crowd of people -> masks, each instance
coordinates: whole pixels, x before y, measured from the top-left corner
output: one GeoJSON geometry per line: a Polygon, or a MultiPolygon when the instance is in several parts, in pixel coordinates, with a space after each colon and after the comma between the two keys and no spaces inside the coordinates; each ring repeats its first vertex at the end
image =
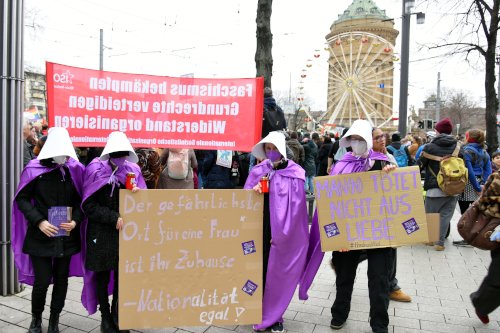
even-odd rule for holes
{"type": "MultiPolygon", "coordinates": [[[[440,214],[440,239],[433,246],[436,251],[444,251],[452,216],[458,201],[462,213],[481,196],[484,185],[491,173],[500,170],[500,152],[489,156],[485,149],[484,131],[476,129],[468,130],[462,142],[452,135],[453,124],[446,118],[437,123],[434,131],[427,132],[425,139],[415,135],[403,137],[398,133],[385,133],[379,128],[374,128],[365,120],[356,120],[351,127],[338,134],[289,132],[283,129],[268,128],[250,153],[215,150],[133,148],[123,132],[112,132],[104,148],[73,148],[67,129],[53,127],[45,135],[37,134],[28,122],[24,127],[24,149],[25,165],[13,205],[13,248],[21,282],[32,285],[32,321],[28,333],[41,333],[42,318],[48,286],[53,283],[48,333],[58,333],[59,315],[63,309],[70,276],[84,276],[82,301],[89,313],[102,312],[101,332],[118,332],[118,238],[124,222],[119,213],[118,190],[126,187],[128,172],[136,175],[133,192],[144,189],[222,189],[241,188],[253,190],[263,196],[263,321],[253,327],[255,331],[284,332],[283,315],[299,284],[299,298],[305,299],[323,257],[319,244],[318,218],[315,214],[310,231],[306,200],[314,191],[313,177],[380,170],[391,173],[395,168],[416,165],[420,167],[424,182],[426,212],[440,214]],[[463,159],[469,175],[464,192],[451,196],[441,189],[437,178],[441,157],[454,154],[463,159]],[[71,207],[70,219],[57,225],[49,223],[52,207],[71,207]],[[263,176],[268,180],[268,191],[262,191],[263,176]],[[110,290],[113,297],[110,305],[108,298],[110,290]]],[[[332,252],[331,262],[336,274],[336,296],[331,309],[331,329],[341,329],[347,321],[358,263],[368,260],[368,285],[370,301],[370,322],[373,332],[388,332],[389,319],[388,310],[389,300],[411,302],[411,297],[402,291],[396,276],[397,250],[392,248],[332,252]]],[[[489,272],[479,290],[470,296],[482,322],[488,322],[488,314],[500,305],[500,250],[494,250],[489,272]]],[[[267,102],[273,93],[267,91],[267,102]]],[[[455,245],[466,245],[463,240],[455,245]]]]}

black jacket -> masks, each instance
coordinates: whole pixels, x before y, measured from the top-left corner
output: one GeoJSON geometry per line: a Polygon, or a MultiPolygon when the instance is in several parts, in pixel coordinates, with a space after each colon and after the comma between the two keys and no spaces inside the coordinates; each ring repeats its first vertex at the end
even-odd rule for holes
{"type": "MultiPolygon", "coordinates": [[[[457,144],[457,140],[453,136],[444,134],[440,134],[424,147],[422,153],[419,158],[418,162],[420,169],[426,171],[425,173],[424,190],[439,188],[436,177],[433,174],[437,175],[440,169],[438,161],[431,160],[424,157],[424,152],[433,155],[440,157],[451,155],[455,149],[457,144]],[[432,169],[433,173],[431,172],[427,172],[428,168],[432,169]]],[[[462,151],[459,154],[460,158],[462,155],[462,151]]]]}
{"type": "Polygon", "coordinates": [[[23,252],[30,255],[45,257],[59,257],[70,256],[80,251],[80,223],[83,219],[83,215],[80,207],[81,199],[73,183],[69,170],[65,166],[65,173],[64,178],[59,168],[41,175],[33,180],[20,191],[16,198],[16,202],[20,210],[28,221],[28,226],[27,231],[23,245],[23,252]],[[48,219],[48,209],[53,206],[63,206],[72,207],[72,218],[78,225],[71,231],[69,236],[57,237],[48,237],[38,227],[39,223],[48,219]]]}
{"type": "Polygon", "coordinates": [[[306,172],[306,176],[309,177],[316,176],[316,163],[315,163],[318,153],[318,149],[316,145],[313,140],[308,140],[308,142],[303,144],[305,155],[305,160],[303,166],[303,167],[306,172]]]}
{"type": "Polygon", "coordinates": [[[205,151],[205,154],[203,162],[203,170],[202,177],[204,185],[204,188],[213,189],[231,189],[234,187],[231,181],[231,168],[227,168],[216,164],[217,158],[217,151],[213,150],[205,151]]]}
{"type": "Polygon", "coordinates": [[[119,188],[115,186],[112,196],[110,197],[112,186],[107,184],[91,195],[84,203],[83,206],[84,211],[88,218],[88,222],[86,238],[87,251],[85,264],[86,268],[92,271],[103,271],[114,270],[118,268],[119,232],[116,228],[117,221],[119,217],[119,192],[120,188],[125,188],[121,183],[119,188]]]}
{"type": "Polygon", "coordinates": [[[316,175],[320,176],[323,176],[328,175],[327,169],[328,165],[328,156],[331,149],[332,149],[333,143],[329,142],[327,143],[323,143],[320,148],[318,153],[318,157],[317,159],[319,163],[318,174],[316,175]]]}

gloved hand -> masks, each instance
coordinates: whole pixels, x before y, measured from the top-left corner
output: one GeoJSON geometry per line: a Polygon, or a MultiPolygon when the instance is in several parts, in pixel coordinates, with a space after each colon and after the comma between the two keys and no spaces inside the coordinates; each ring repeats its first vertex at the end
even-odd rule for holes
{"type": "Polygon", "coordinates": [[[492,241],[495,241],[500,242],[500,225],[496,227],[490,237],[491,242],[492,241]]]}

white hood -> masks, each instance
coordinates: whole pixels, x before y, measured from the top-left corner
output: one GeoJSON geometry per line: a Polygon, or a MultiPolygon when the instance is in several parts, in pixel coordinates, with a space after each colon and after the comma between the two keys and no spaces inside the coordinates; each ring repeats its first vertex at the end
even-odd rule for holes
{"type": "Polygon", "coordinates": [[[264,138],[258,143],[254,147],[251,152],[258,160],[263,160],[267,159],[267,157],[264,148],[264,143],[271,143],[275,145],[282,156],[285,160],[287,159],[286,150],[286,143],[285,136],[281,132],[277,131],[271,132],[264,138]]]}
{"type": "Polygon", "coordinates": [[[48,131],[47,139],[39,154],[37,158],[39,160],[52,158],[58,156],[68,156],[73,158],[78,161],[78,158],[66,128],[60,127],[51,127],[48,131]]]}
{"type": "Polygon", "coordinates": [[[138,162],[138,158],[132,146],[124,132],[116,131],[109,134],[107,142],[105,147],[100,157],[100,159],[104,161],[109,159],[109,154],[114,152],[125,151],[130,151],[129,155],[126,159],[131,162],[136,163],[138,162]]]}
{"type": "Polygon", "coordinates": [[[371,124],[367,121],[362,119],[357,119],[359,120],[354,121],[352,125],[345,135],[342,138],[339,143],[340,146],[345,148],[350,147],[350,140],[348,140],[349,136],[354,135],[358,135],[362,137],[367,143],[367,148],[368,152],[373,147],[372,128],[371,124]]]}

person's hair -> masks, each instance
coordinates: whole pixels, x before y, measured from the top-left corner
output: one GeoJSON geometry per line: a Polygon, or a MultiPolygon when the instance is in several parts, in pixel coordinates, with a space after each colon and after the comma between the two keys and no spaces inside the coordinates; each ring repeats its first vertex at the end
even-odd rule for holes
{"type": "Polygon", "coordinates": [[[33,149],[33,153],[36,155],[34,156],[38,156],[46,141],[47,137],[48,136],[42,136],[37,142],[34,148],[33,149]]]}
{"type": "Polygon", "coordinates": [[[314,140],[318,140],[320,138],[318,133],[316,132],[312,133],[311,139],[312,138],[314,140]]]}
{"type": "Polygon", "coordinates": [[[419,146],[422,145],[422,138],[421,138],[417,135],[413,135],[412,137],[413,139],[419,146]]]}
{"type": "Polygon", "coordinates": [[[497,156],[500,156],[500,151],[498,150],[496,151],[491,155],[491,159],[493,159],[497,156]]]}
{"type": "Polygon", "coordinates": [[[478,143],[479,144],[484,145],[485,137],[484,133],[482,130],[476,129],[472,129],[467,132],[470,139],[472,139],[472,142],[478,143]]]}
{"type": "Polygon", "coordinates": [[[325,135],[324,138],[324,143],[331,143],[332,141],[329,135],[325,135]]]}
{"type": "Polygon", "coordinates": [[[298,139],[298,135],[297,132],[293,131],[295,132],[291,132],[290,134],[290,138],[293,139],[298,139]]]}
{"type": "Polygon", "coordinates": [[[269,87],[265,87],[264,90],[264,97],[272,97],[273,95],[272,89],[269,87]]]}

